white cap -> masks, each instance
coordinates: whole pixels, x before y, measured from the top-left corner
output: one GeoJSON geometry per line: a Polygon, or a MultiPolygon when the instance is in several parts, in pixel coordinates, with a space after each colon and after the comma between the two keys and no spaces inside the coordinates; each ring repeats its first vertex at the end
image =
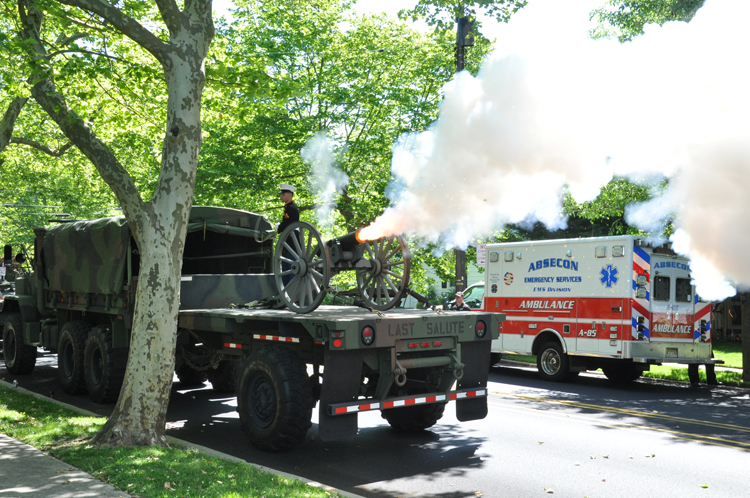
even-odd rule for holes
{"type": "Polygon", "coordinates": [[[280,185],[280,191],[282,192],[287,191],[292,192],[292,193],[296,191],[296,187],[293,186],[289,184],[283,183],[281,184],[280,185]]]}

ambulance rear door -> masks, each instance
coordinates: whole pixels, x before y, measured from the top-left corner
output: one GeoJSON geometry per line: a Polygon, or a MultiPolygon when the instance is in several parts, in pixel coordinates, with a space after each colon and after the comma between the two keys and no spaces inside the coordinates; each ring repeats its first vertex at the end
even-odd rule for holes
{"type": "MultiPolygon", "coordinates": [[[[695,294],[691,281],[690,270],[686,259],[660,254],[652,254],[651,271],[651,314],[649,339],[653,342],[692,342],[694,338],[694,310],[695,294]]],[[[668,358],[670,354],[669,348],[666,353],[668,358]]]]}

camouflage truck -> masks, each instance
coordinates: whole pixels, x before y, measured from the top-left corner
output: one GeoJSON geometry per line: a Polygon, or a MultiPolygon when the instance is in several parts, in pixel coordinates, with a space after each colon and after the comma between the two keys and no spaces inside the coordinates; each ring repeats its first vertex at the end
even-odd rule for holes
{"type": "MultiPolygon", "coordinates": [[[[323,306],[304,314],[278,308],[277,281],[271,271],[275,233],[268,220],[257,214],[226,208],[196,207],[192,208],[183,261],[175,371],[182,384],[199,384],[208,379],[215,390],[236,391],[242,428],[254,446],[266,450],[284,450],[302,442],[311,424],[313,408],[319,402],[319,433],[322,440],[343,439],[357,434],[359,412],[378,409],[391,426],[403,430],[422,430],[435,424],[442,416],[447,403],[454,400],[458,419],[464,421],[485,418],[487,411],[487,368],[491,340],[498,337],[498,314],[395,309],[385,312],[348,306],[323,306]]],[[[15,293],[6,296],[0,315],[3,324],[4,357],[7,370],[14,375],[28,374],[34,369],[38,347],[57,353],[59,378],[66,393],[87,393],[97,403],[116,401],[125,374],[132,323],[135,291],[139,278],[139,253],[123,216],[67,223],[35,231],[35,250],[30,272],[15,274],[15,293]]]]}

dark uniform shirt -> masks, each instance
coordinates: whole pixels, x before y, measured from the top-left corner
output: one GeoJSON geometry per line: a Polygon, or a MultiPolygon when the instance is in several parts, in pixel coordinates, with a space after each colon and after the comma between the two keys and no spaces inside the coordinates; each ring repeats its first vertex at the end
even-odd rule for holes
{"type": "Polygon", "coordinates": [[[459,306],[455,303],[452,305],[451,310],[460,311],[471,311],[472,309],[464,302],[459,306]]]}
{"type": "Polygon", "coordinates": [[[285,228],[294,222],[299,221],[300,218],[299,213],[299,209],[293,201],[284,206],[284,213],[283,218],[277,229],[277,233],[282,233],[285,228]]]}

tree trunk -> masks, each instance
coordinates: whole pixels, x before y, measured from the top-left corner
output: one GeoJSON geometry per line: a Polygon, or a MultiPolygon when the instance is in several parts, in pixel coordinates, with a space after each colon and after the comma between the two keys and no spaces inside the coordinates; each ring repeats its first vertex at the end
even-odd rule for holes
{"type": "Polygon", "coordinates": [[[22,37],[33,42],[26,45],[29,55],[42,70],[32,88],[32,95],[63,132],[92,162],[118,198],[140,253],[140,265],[128,362],[123,386],[112,416],[92,442],[101,446],[166,445],[165,424],[174,368],[181,265],[196,176],[198,154],[202,140],[200,116],[202,92],[205,80],[205,61],[214,32],[210,0],[195,0],[184,3],[185,10],[180,11],[174,0],[165,0],[156,3],[169,30],[169,43],[165,43],[112,4],[95,0],[58,0],[65,4],[82,8],[99,15],[151,53],[163,65],[168,93],[167,118],[159,182],[150,202],[143,202],[132,178],[107,146],[84,121],[72,110],[56,87],[41,33],[43,16],[34,0],[18,0],[20,18],[23,26],[22,37]]]}
{"type": "Polygon", "coordinates": [[[740,317],[741,325],[741,333],[743,366],[742,381],[746,383],[750,383],[750,293],[740,293],[741,307],[741,313],[740,317]]]}

